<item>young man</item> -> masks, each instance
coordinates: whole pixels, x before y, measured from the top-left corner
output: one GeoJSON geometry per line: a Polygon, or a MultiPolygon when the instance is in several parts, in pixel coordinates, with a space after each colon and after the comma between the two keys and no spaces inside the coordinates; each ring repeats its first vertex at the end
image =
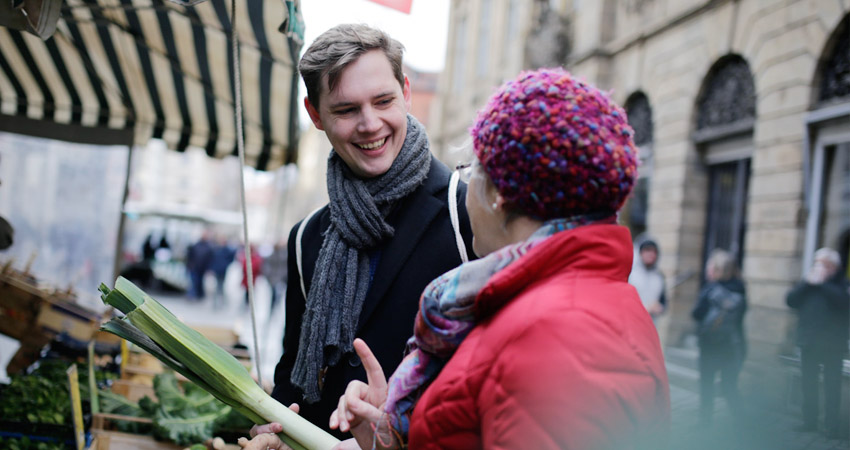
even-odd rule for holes
{"type": "Polygon", "coordinates": [[[451,171],[431,155],[425,129],[409,113],[411,102],[410,83],[402,71],[402,45],[381,31],[362,25],[340,25],[319,36],[302,57],[299,68],[308,92],[304,104],[314,125],[325,132],[334,149],[328,160],[329,204],[294,227],[288,240],[288,278],[284,353],[276,368],[274,397],[285,404],[299,403],[301,416],[327,430],[329,418],[350,380],[367,378],[352,345],[355,337],[362,338],[370,346],[388,376],[401,361],[407,339],[411,336],[421,290],[433,279],[461,263],[461,247],[471,256],[471,232],[464,204],[465,184],[449,193],[451,171]],[[456,197],[459,221],[456,229],[452,224],[448,203],[450,195],[456,197]],[[467,244],[458,245],[457,229],[467,244]]]}
{"type": "Polygon", "coordinates": [[[650,239],[645,239],[640,243],[637,254],[634,259],[632,271],[629,277],[629,283],[635,287],[644,305],[654,321],[666,311],[665,278],[657,266],[659,251],[657,243],[650,239]]]}

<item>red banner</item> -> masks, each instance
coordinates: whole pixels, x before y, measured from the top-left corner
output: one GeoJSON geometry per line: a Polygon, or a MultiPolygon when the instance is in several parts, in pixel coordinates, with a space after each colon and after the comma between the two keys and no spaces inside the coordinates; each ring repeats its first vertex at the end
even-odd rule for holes
{"type": "Polygon", "coordinates": [[[413,0],[369,0],[382,5],[399,11],[406,14],[410,14],[412,3],[413,0]]]}

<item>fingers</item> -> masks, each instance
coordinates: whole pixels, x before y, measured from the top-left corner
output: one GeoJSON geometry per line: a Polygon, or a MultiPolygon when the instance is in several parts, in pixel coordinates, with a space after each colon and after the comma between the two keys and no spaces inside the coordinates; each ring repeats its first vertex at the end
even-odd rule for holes
{"type": "Polygon", "coordinates": [[[353,414],[353,417],[357,417],[361,421],[365,420],[374,423],[379,422],[383,414],[383,410],[368,402],[360,400],[352,401],[347,404],[348,411],[353,414]]]}
{"type": "Polygon", "coordinates": [[[378,405],[373,405],[367,397],[372,387],[356,380],[350,383],[344,395],[340,397],[337,409],[332,413],[329,423],[330,428],[334,429],[338,428],[341,432],[346,432],[364,421],[375,422],[380,420],[382,412],[378,405]]]}
{"type": "Polygon", "coordinates": [[[255,425],[251,428],[250,432],[250,436],[253,438],[259,435],[273,433],[271,434],[275,434],[283,431],[283,428],[281,424],[274,422],[269,424],[259,425],[255,425]]]}
{"type": "Polygon", "coordinates": [[[341,396],[338,404],[338,408],[334,412],[331,417],[331,429],[338,425],[339,431],[346,432],[350,430],[351,422],[355,420],[355,416],[348,409],[349,402],[352,401],[358,402],[364,396],[368,390],[368,385],[356,380],[349,383],[345,393],[341,396]]]}
{"type": "Polygon", "coordinates": [[[250,440],[243,437],[238,439],[238,444],[245,450],[282,450],[288,448],[275,434],[266,433],[264,434],[260,434],[250,440]]]}
{"type": "Polygon", "coordinates": [[[300,413],[300,406],[296,403],[292,403],[289,407],[289,409],[296,413],[300,413]]]}
{"type": "Polygon", "coordinates": [[[367,381],[370,386],[376,389],[384,389],[387,383],[383,370],[378,361],[365,342],[362,339],[358,338],[354,340],[353,345],[356,352],[360,358],[367,375],[367,381]]]}

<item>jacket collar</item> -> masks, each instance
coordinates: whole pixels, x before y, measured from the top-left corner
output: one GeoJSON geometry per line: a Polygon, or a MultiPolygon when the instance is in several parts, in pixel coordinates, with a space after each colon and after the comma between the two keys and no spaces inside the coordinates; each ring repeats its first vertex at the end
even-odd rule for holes
{"type": "Polygon", "coordinates": [[[628,229],[619,225],[609,224],[586,225],[572,230],[557,233],[493,276],[479,293],[476,299],[476,308],[479,320],[493,314],[514,298],[527,287],[561,274],[569,274],[575,277],[586,276],[606,278],[616,281],[627,282],[632,263],[633,250],[628,229]]]}
{"type": "MultiPolygon", "coordinates": [[[[404,199],[394,213],[397,217],[389,219],[395,229],[394,236],[381,251],[381,258],[375,274],[381,274],[375,277],[364,301],[357,327],[358,331],[362,328],[391,286],[397,275],[406,262],[433,220],[446,206],[446,199],[441,197],[446,191],[451,173],[447,166],[432,156],[429,172],[422,186],[404,199]]],[[[431,251],[440,251],[438,248],[431,251]]]]}

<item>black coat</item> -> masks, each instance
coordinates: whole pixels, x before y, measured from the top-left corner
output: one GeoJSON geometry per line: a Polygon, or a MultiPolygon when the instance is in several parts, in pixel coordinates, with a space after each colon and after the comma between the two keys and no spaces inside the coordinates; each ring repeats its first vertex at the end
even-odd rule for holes
{"type": "Polygon", "coordinates": [[[800,346],[812,346],[833,350],[842,354],[847,350],[848,330],[848,323],[850,312],[850,294],[848,294],[848,282],[842,273],[838,273],[830,279],[820,284],[798,283],[787,295],[786,302],[789,307],[797,309],[799,314],[797,342],[800,346]]]}
{"type": "Polygon", "coordinates": [[[744,328],[744,316],[748,307],[745,286],[741,280],[735,278],[727,280],[707,282],[700,291],[697,303],[692,311],[692,317],[698,322],[698,339],[702,356],[707,353],[716,352],[732,359],[743,361],[747,351],[747,346],[744,328]],[[730,303],[730,296],[738,294],[737,301],[730,303]]]}
{"type": "MultiPolygon", "coordinates": [[[[364,301],[356,334],[366,342],[382,366],[385,374],[388,378],[402,360],[406,342],[413,335],[413,326],[420,296],[426,285],[435,278],[461,264],[449,213],[447,199],[450,170],[442,163],[432,157],[430,171],[424,183],[411,194],[403,199],[386,220],[395,228],[394,237],[380,248],[380,259],[371,285],[364,301]]],[[[275,370],[275,387],[272,396],[286,406],[296,401],[301,407],[300,414],[311,422],[327,430],[329,418],[349,382],[356,379],[366,382],[366,375],[355,353],[343,357],[338,365],[328,369],[320,401],[314,404],[306,404],[303,400],[300,390],[291,384],[290,379],[296,357],[305,305],[297,269],[295,236],[300,223],[290,233],[288,247],[289,255],[288,262],[289,280],[286,301],[286,325],[283,344],[284,352],[275,370]]],[[[302,238],[302,263],[305,288],[309,291],[324,232],[330,226],[330,213],[327,206],[313,216],[304,231],[302,238]]],[[[472,235],[465,206],[466,184],[458,183],[458,213],[461,229],[470,259],[474,254],[471,247],[472,235]]]]}

